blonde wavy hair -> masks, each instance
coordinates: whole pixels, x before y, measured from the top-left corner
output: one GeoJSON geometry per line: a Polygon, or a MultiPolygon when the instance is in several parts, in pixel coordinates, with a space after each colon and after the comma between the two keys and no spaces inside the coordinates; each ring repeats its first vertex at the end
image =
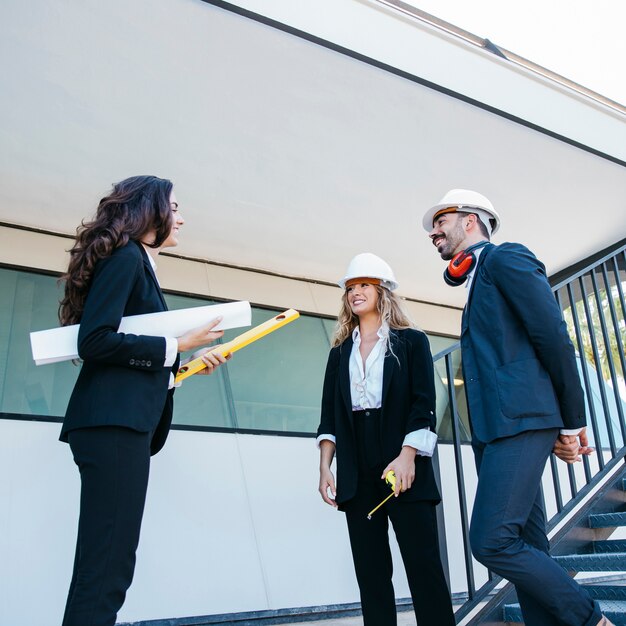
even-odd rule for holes
{"type": "MultiPolygon", "coordinates": [[[[416,326],[404,311],[400,298],[387,288],[380,285],[373,285],[378,293],[377,309],[381,317],[381,321],[386,323],[390,329],[401,329],[416,328],[416,326]]],[[[353,313],[348,302],[347,295],[347,290],[343,290],[342,303],[337,322],[331,341],[332,347],[336,347],[345,341],[351,334],[355,327],[359,325],[359,317],[353,313]]],[[[390,348],[388,339],[388,349],[390,348]]]]}

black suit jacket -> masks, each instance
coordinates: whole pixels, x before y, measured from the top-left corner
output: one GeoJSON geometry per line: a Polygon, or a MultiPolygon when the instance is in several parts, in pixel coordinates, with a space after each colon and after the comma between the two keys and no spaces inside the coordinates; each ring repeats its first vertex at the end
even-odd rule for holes
{"type": "Polygon", "coordinates": [[[167,343],[164,337],[127,334],[117,332],[122,316],[166,311],[167,307],[146,252],[140,243],[131,241],[125,246],[117,249],[108,257],[97,261],[80,324],[78,339],[78,351],[83,364],[68,405],[60,437],[62,441],[67,441],[68,432],[74,429],[99,426],[123,426],[142,432],[153,432],[151,450],[153,455],[159,451],[165,442],[172,419],[173,391],[168,391],[169,374],[177,369],[178,359],[172,368],[163,366],[167,343]]]}
{"type": "Polygon", "coordinates": [[[469,298],[463,315],[461,341],[464,375],[474,438],[484,443],[530,430],[553,428],[579,428],[586,425],[584,399],[577,368],[574,349],[558,306],[547,279],[544,265],[522,244],[504,243],[499,246],[488,244],[480,255],[469,298]]]}
{"type": "MultiPolygon", "coordinates": [[[[436,424],[434,375],[432,359],[428,339],[423,332],[412,329],[389,331],[393,354],[388,351],[384,360],[380,435],[384,466],[399,455],[405,436],[410,432],[428,427],[434,432],[436,424]]],[[[336,440],[337,478],[337,502],[340,506],[355,496],[358,479],[357,453],[350,392],[349,363],[353,342],[350,336],[341,345],[331,349],[325,374],[320,423],[317,434],[333,434],[336,440]]],[[[408,500],[426,500],[440,502],[440,495],[436,485],[431,458],[417,455],[415,460],[416,472],[414,485],[399,497],[408,500]]]]}

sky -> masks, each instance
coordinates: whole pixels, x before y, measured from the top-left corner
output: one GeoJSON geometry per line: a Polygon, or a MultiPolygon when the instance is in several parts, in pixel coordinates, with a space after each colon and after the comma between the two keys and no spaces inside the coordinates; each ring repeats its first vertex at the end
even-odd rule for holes
{"type": "Polygon", "coordinates": [[[504,0],[404,0],[418,8],[455,25],[540,65],[626,106],[626,0],[531,0],[508,2],[504,0]]]}

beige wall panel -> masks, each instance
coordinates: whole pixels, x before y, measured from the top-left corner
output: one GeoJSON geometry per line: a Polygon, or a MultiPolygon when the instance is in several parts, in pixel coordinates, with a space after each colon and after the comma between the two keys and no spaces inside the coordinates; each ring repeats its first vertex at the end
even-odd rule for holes
{"type": "Polygon", "coordinates": [[[212,265],[207,265],[211,294],[217,297],[233,300],[247,300],[254,303],[280,308],[292,308],[302,311],[315,311],[315,304],[306,282],[300,281],[254,272],[212,265]]]}
{"type": "Polygon", "coordinates": [[[30,268],[59,272],[65,272],[70,258],[66,251],[73,245],[73,239],[5,227],[0,227],[0,262],[30,268]]]}
{"type": "Polygon", "coordinates": [[[456,337],[460,336],[461,320],[462,310],[424,303],[409,301],[405,301],[404,304],[409,314],[415,323],[423,330],[430,333],[446,335],[456,337]]]}
{"type": "Polygon", "coordinates": [[[190,260],[171,257],[166,255],[157,257],[157,269],[159,281],[163,289],[205,296],[216,295],[211,293],[207,271],[207,264],[190,260]]]}
{"type": "MultiPolygon", "coordinates": [[[[301,311],[336,317],[340,307],[341,291],[338,287],[270,275],[242,269],[225,267],[203,262],[164,255],[158,259],[158,275],[163,289],[229,300],[248,300],[253,303],[278,308],[294,308],[301,311]]],[[[0,226],[0,263],[56,272],[65,272],[69,258],[67,251],[72,245],[71,239],[55,235],[28,231],[0,226]]],[[[405,301],[406,308],[418,326],[431,333],[458,336],[460,332],[461,310],[419,302],[405,301]]]]}
{"type": "Polygon", "coordinates": [[[341,304],[341,291],[338,287],[334,287],[320,284],[310,283],[309,287],[316,306],[316,312],[325,315],[336,317],[339,311],[341,304]]]}

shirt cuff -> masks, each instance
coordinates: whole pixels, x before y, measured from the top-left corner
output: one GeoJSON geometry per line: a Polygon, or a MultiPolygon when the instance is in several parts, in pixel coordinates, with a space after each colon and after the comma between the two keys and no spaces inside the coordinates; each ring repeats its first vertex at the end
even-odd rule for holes
{"type": "Polygon", "coordinates": [[[178,343],[176,338],[166,337],[166,352],[165,356],[164,367],[171,367],[174,363],[176,359],[178,352],[178,343]]]}
{"type": "Polygon", "coordinates": [[[567,435],[571,436],[573,435],[575,436],[579,434],[583,429],[584,428],[579,428],[577,429],[561,429],[560,432],[561,435],[567,435]]]}
{"type": "Polygon", "coordinates": [[[430,457],[433,455],[437,441],[437,435],[428,429],[420,429],[407,434],[403,442],[403,446],[408,446],[416,449],[418,455],[430,457]]]}
{"type": "Polygon", "coordinates": [[[316,442],[318,448],[320,447],[320,443],[324,440],[328,440],[335,444],[336,444],[336,438],[334,435],[330,434],[322,434],[317,437],[316,442]]]}
{"type": "Polygon", "coordinates": [[[181,387],[182,385],[182,381],[180,382],[175,382],[175,377],[172,371],[170,374],[168,386],[168,390],[181,387]]]}

